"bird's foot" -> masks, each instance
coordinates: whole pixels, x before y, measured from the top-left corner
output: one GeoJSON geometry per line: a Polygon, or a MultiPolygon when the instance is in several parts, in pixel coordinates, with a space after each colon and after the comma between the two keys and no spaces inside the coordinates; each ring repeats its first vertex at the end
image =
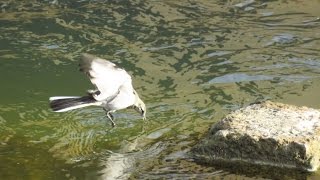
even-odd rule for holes
{"type": "Polygon", "coordinates": [[[114,121],[112,120],[114,120],[114,116],[109,112],[106,113],[108,118],[111,122],[112,127],[113,129],[116,125],[114,121]]]}
{"type": "Polygon", "coordinates": [[[113,128],[117,125],[113,122],[111,122],[112,129],[113,128]]]}

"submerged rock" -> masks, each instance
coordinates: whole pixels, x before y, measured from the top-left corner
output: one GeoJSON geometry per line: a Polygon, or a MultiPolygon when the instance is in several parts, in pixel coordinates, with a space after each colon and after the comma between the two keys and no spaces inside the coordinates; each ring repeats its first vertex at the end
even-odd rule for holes
{"type": "Polygon", "coordinates": [[[236,111],[228,115],[223,119],[212,127],[208,136],[193,148],[191,152],[195,159],[205,163],[226,162],[243,162],[264,165],[268,165],[281,167],[294,168],[311,171],[315,171],[319,167],[320,151],[320,111],[305,107],[299,107],[267,101],[260,104],[254,104],[236,111]]]}

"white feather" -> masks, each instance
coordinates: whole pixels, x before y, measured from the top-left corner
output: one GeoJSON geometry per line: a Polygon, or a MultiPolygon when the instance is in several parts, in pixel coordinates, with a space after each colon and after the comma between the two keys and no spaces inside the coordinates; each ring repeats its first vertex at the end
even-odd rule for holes
{"type": "Polygon", "coordinates": [[[49,100],[50,101],[61,99],[69,99],[74,98],[78,98],[81,96],[52,96],[54,97],[50,97],[49,100]]]}
{"type": "Polygon", "coordinates": [[[119,93],[112,101],[108,102],[108,108],[117,110],[119,109],[123,109],[134,104],[136,99],[136,98],[133,92],[135,92],[134,91],[131,85],[131,81],[127,81],[124,85],[120,87],[119,92],[119,93]]]}
{"type": "Polygon", "coordinates": [[[100,94],[93,97],[98,101],[103,100],[104,100],[114,96],[116,94],[117,94],[121,86],[129,86],[126,88],[133,89],[132,84],[131,76],[123,69],[119,68],[116,67],[116,65],[109,61],[100,58],[96,58],[92,61],[91,65],[91,69],[89,71],[90,76],[90,80],[97,88],[100,92],[100,94]]]}

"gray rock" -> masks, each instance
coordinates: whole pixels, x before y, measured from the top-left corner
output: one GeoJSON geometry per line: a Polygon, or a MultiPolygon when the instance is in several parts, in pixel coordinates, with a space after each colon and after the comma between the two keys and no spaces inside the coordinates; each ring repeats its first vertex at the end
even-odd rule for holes
{"type": "Polygon", "coordinates": [[[199,161],[206,163],[225,162],[243,162],[261,165],[267,165],[290,168],[296,168],[309,171],[314,171],[319,167],[320,151],[320,111],[305,107],[299,107],[267,101],[260,104],[254,104],[236,111],[228,115],[212,127],[207,137],[206,137],[191,150],[191,154],[199,161]]]}

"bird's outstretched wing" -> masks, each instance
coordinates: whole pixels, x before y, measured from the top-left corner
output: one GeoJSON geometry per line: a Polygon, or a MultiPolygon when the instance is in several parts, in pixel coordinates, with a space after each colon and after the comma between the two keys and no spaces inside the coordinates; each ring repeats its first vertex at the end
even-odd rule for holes
{"type": "Polygon", "coordinates": [[[131,76],[123,69],[118,67],[113,63],[104,59],[88,54],[83,54],[79,65],[81,71],[88,75],[92,84],[96,86],[100,93],[94,94],[94,98],[99,101],[111,99],[115,97],[119,92],[120,87],[125,85],[129,89],[133,89],[132,84],[131,76]]]}

